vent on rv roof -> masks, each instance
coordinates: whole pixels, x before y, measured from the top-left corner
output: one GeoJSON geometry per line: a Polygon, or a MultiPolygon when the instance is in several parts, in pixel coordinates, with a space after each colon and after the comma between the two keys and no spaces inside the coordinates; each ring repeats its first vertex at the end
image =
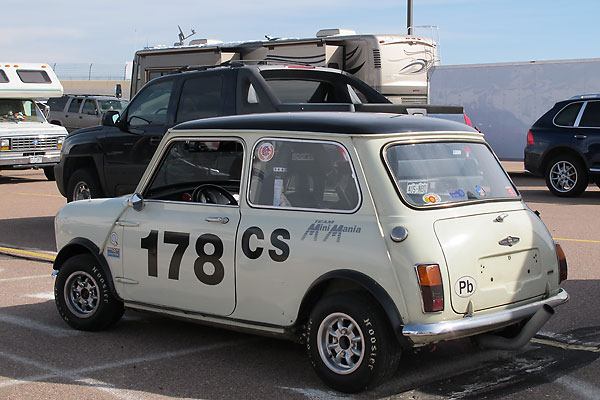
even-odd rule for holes
{"type": "Polygon", "coordinates": [[[379,69],[381,69],[381,57],[380,50],[376,49],[373,49],[374,67],[374,68],[379,69]]]}
{"type": "Polygon", "coordinates": [[[208,45],[223,43],[221,40],[211,39],[207,39],[203,38],[205,39],[195,39],[190,41],[189,44],[190,45],[197,45],[210,44],[208,45]]]}
{"type": "Polygon", "coordinates": [[[323,29],[317,32],[316,37],[324,37],[340,35],[355,35],[356,33],[354,30],[337,28],[332,28],[334,29],[323,29]]]}

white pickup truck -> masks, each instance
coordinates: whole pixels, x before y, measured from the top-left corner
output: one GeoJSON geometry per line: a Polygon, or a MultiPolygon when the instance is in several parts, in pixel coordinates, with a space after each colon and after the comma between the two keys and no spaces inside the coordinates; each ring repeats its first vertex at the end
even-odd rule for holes
{"type": "Polygon", "coordinates": [[[56,75],[48,65],[39,63],[0,63],[0,169],[19,169],[42,168],[48,180],[54,180],[54,166],[60,159],[60,149],[67,133],[66,128],[50,124],[38,107],[35,100],[62,96],[63,89],[56,75]]]}

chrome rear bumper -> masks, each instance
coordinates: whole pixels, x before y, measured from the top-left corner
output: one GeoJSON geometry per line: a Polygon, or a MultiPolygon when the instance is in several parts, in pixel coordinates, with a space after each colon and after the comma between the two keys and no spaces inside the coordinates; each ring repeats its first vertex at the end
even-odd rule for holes
{"type": "Polygon", "coordinates": [[[459,319],[428,324],[418,324],[410,323],[403,326],[402,335],[408,337],[413,343],[418,344],[428,343],[451,339],[455,339],[469,336],[480,333],[487,332],[503,327],[532,316],[545,304],[555,307],[568,301],[569,297],[568,293],[562,287],[557,294],[548,298],[512,308],[479,316],[467,317],[459,319]]]}

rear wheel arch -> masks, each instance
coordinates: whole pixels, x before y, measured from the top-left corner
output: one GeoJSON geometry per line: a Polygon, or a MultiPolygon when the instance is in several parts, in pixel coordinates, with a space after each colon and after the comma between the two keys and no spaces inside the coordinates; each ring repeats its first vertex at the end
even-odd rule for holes
{"type": "Polygon", "coordinates": [[[543,156],[543,160],[541,164],[541,170],[544,174],[549,166],[549,163],[554,159],[559,156],[566,156],[564,157],[570,156],[574,157],[578,159],[588,168],[588,166],[584,156],[579,152],[569,147],[555,147],[549,151],[543,156]]]}
{"type": "Polygon", "coordinates": [[[96,245],[88,239],[84,238],[74,238],[65,246],[60,250],[55,259],[53,266],[54,270],[58,272],[66,260],[67,260],[77,255],[86,254],[93,256],[98,262],[108,279],[108,286],[113,296],[122,301],[116,290],[110,268],[106,260],[96,245]]]}
{"type": "Polygon", "coordinates": [[[360,272],[353,270],[334,270],[323,275],[313,282],[303,297],[296,321],[298,325],[303,324],[308,318],[312,310],[320,300],[330,295],[345,292],[362,292],[372,300],[372,302],[380,308],[386,316],[390,326],[399,342],[404,346],[410,346],[409,342],[401,333],[403,324],[403,320],[398,308],[386,290],[374,280],[368,276],[360,272]]]}

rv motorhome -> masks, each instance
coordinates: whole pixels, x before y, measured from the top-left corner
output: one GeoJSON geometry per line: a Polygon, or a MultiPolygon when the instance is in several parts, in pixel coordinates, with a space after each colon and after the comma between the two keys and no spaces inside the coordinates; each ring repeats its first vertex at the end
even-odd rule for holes
{"type": "Polygon", "coordinates": [[[62,96],[63,88],[53,70],[47,64],[33,63],[0,63],[0,169],[35,169],[42,168],[48,180],[54,180],[54,166],[60,159],[60,152],[63,141],[67,133],[66,128],[50,124],[38,107],[35,100],[62,96]]]}
{"type": "Polygon", "coordinates": [[[217,65],[234,61],[242,61],[247,64],[288,64],[336,68],[349,72],[373,87],[396,104],[427,104],[429,99],[428,92],[428,70],[439,62],[436,42],[431,39],[412,35],[392,34],[388,35],[372,34],[356,34],[353,30],[333,29],[320,30],[314,38],[282,39],[278,38],[269,40],[228,43],[207,39],[193,40],[187,45],[176,44],[169,47],[163,46],[143,49],[135,53],[131,86],[131,97],[147,82],[153,78],[175,72],[186,66],[217,65]]]}

